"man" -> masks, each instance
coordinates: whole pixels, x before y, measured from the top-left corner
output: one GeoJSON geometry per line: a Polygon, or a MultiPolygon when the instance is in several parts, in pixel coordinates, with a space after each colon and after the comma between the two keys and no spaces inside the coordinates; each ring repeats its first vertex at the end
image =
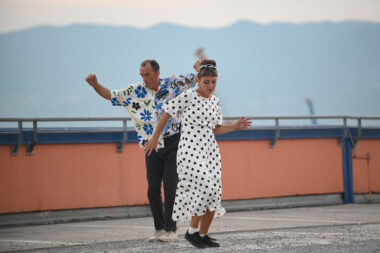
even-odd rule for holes
{"type": "MultiPolygon", "coordinates": [[[[151,137],[162,113],[162,105],[187,89],[195,86],[195,76],[191,74],[184,76],[173,76],[161,79],[159,77],[160,74],[159,65],[155,60],[144,60],[140,66],[140,74],[144,82],[130,85],[126,88],[119,90],[110,90],[99,83],[95,74],[89,74],[85,79],[95,90],[100,96],[111,101],[113,106],[122,106],[126,108],[135,125],[139,144],[141,148],[151,137]]],[[[149,239],[149,241],[173,241],[177,240],[176,228],[176,222],[172,220],[172,213],[178,179],[177,174],[176,158],[178,145],[180,136],[180,119],[171,118],[165,126],[159,139],[158,150],[150,155],[145,155],[145,159],[147,171],[148,189],[148,198],[154,221],[155,231],[149,239]],[[165,203],[165,211],[163,211],[161,192],[161,187],[162,181],[164,185],[165,203]]],[[[193,66],[195,70],[199,70],[200,62],[196,62],[193,66]]]]}

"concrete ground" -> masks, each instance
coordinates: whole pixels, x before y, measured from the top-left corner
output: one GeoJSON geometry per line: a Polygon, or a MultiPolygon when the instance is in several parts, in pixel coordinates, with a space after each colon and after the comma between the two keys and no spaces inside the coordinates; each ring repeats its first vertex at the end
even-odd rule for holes
{"type": "MultiPolygon", "coordinates": [[[[227,213],[224,217],[214,220],[209,234],[218,239],[222,247],[204,249],[205,252],[380,252],[380,204],[350,204],[299,208],[277,209],[227,213]]],[[[179,240],[173,243],[153,242],[146,242],[153,230],[153,221],[151,217],[136,218],[69,223],[33,226],[0,227],[0,252],[22,251],[33,252],[198,252],[199,250],[190,245],[183,237],[188,224],[179,224],[179,240]]]]}

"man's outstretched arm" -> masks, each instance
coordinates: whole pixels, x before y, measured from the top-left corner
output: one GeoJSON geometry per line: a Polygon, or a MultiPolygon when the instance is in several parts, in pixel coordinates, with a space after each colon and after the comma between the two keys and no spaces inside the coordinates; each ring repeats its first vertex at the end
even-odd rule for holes
{"type": "Polygon", "coordinates": [[[99,83],[95,74],[89,74],[85,79],[89,85],[91,85],[98,94],[104,98],[108,100],[111,100],[111,91],[107,88],[103,86],[99,83]]]}

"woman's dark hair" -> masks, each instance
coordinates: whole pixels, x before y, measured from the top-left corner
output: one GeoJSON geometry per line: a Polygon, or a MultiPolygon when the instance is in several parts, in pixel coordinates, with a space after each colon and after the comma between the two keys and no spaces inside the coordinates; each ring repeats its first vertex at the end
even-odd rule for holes
{"type": "Polygon", "coordinates": [[[201,78],[206,76],[210,76],[215,77],[213,76],[218,76],[218,73],[216,67],[216,63],[214,60],[210,59],[206,59],[202,61],[200,65],[200,69],[198,73],[198,78],[201,79],[201,78]]]}
{"type": "Polygon", "coordinates": [[[157,61],[152,59],[146,59],[148,60],[144,60],[141,64],[142,67],[144,67],[147,65],[145,64],[150,64],[154,72],[157,72],[159,69],[159,65],[157,61]]]}

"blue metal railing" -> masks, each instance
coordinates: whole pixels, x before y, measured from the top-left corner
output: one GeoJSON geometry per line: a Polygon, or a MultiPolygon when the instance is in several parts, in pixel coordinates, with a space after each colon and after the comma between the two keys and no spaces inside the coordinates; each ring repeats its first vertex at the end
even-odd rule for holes
{"type": "MultiPolygon", "coordinates": [[[[6,134],[17,135],[17,143],[12,143],[12,154],[17,154],[19,148],[22,144],[26,144],[28,154],[33,154],[34,146],[38,143],[39,135],[44,134],[66,134],[113,133],[123,133],[117,145],[117,151],[122,152],[124,144],[130,135],[134,130],[132,127],[128,128],[128,122],[131,122],[131,118],[127,117],[62,117],[60,118],[0,118],[0,122],[18,122],[18,128],[8,128],[0,129],[0,135],[4,136],[6,134]],[[39,128],[37,123],[48,122],[85,122],[88,121],[94,122],[115,121],[122,122],[123,127],[97,128],[39,128]],[[25,122],[32,122],[33,126],[31,130],[23,127],[25,122]],[[29,135],[26,141],[24,135],[29,135]],[[32,135],[32,139],[29,138],[30,132],[32,135]]],[[[346,137],[349,137],[354,148],[361,137],[363,133],[362,120],[380,120],[380,116],[375,116],[371,117],[367,116],[330,115],[321,115],[319,116],[253,116],[249,117],[254,121],[267,120],[273,121],[274,126],[258,127],[254,125],[251,129],[256,130],[269,131],[270,146],[274,147],[277,141],[283,133],[289,133],[296,130],[305,130],[304,133],[313,132],[317,133],[327,129],[331,130],[334,129],[342,131],[342,135],[338,139],[340,145],[342,145],[346,137]],[[307,119],[318,119],[341,120],[341,125],[326,125],[294,126],[284,126],[280,125],[280,121],[287,120],[304,120],[307,119]],[[357,120],[356,131],[349,131],[347,120],[357,120]],[[356,136],[352,136],[352,132],[356,132],[356,136]]],[[[238,117],[224,117],[224,120],[228,121],[238,119],[238,117]]],[[[3,139],[0,143],[7,144],[7,139],[3,139]]],[[[9,143],[14,141],[14,137],[8,140],[9,143]]],[[[233,138],[236,134],[228,134],[233,138]]],[[[304,137],[311,136],[306,133],[304,137]]],[[[263,135],[266,140],[268,136],[263,135]]],[[[380,124],[375,129],[380,128],[380,124]]],[[[330,133],[334,135],[337,133],[330,133]]]]}
{"type": "MultiPolygon", "coordinates": [[[[342,147],[344,188],[344,201],[351,204],[354,200],[353,185],[352,148],[356,146],[360,138],[380,138],[380,124],[370,127],[363,127],[363,120],[380,120],[380,116],[368,117],[370,116],[321,115],[323,116],[254,116],[250,117],[253,121],[268,120],[273,121],[273,125],[260,127],[255,125],[248,130],[242,130],[216,137],[220,140],[265,139],[270,139],[270,146],[273,148],[279,138],[309,138],[332,137],[337,138],[338,142],[342,147]],[[341,121],[341,124],[333,125],[286,126],[280,125],[280,121],[287,120],[304,120],[306,119],[325,119],[341,121]],[[356,120],[355,127],[348,126],[348,120],[356,120]]],[[[108,142],[117,142],[117,152],[123,152],[124,142],[137,142],[136,133],[132,127],[128,128],[127,125],[132,120],[128,117],[74,117],[72,118],[0,118],[0,122],[17,122],[18,128],[0,128],[0,144],[11,144],[11,154],[17,155],[22,144],[26,145],[27,154],[31,155],[37,143],[108,142]],[[39,128],[37,123],[44,122],[79,122],[82,121],[119,121],[123,123],[123,127],[97,128],[39,128]],[[22,126],[27,122],[33,122],[33,127],[29,129],[22,126]]],[[[225,121],[237,120],[240,117],[224,117],[225,121]]]]}

